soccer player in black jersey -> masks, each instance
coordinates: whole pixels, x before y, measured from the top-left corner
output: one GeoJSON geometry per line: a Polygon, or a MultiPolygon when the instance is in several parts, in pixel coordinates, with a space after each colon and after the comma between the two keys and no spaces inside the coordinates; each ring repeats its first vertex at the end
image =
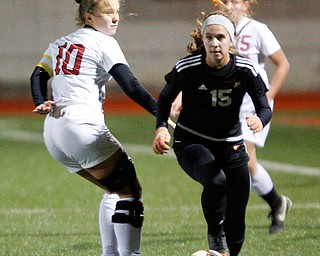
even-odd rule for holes
{"type": "Polygon", "coordinates": [[[239,117],[239,112],[242,100],[246,92],[251,96],[256,110],[257,115],[248,116],[246,120],[248,126],[254,132],[258,132],[270,121],[272,114],[266,95],[267,89],[255,65],[249,60],[239,56],[233,51],[234,35],[234,26],[230,19],[221,13],[209,14],[193,33],[194,43],[187,47],[192,54],[178,61],[174,68],[164,77],[167,83],[158,98],[156,131],[156,135],[153,143],[153,149],[156,154],[163,154],[169,151],[170,135],[167,121],[170,114],[171,105],[179,93],[182,92],[182,107],[174,133],[173,148],[180,166],[189,176],[203,186],[201,201],[204,216],[207,223],[209,248],[219,252],[224,256],[230,255],[235,256],[239,255],[245,238],[245,213],[249,197],[250,185],[250,180],[248,168],[248,157],[243,139],[239,117]]]}

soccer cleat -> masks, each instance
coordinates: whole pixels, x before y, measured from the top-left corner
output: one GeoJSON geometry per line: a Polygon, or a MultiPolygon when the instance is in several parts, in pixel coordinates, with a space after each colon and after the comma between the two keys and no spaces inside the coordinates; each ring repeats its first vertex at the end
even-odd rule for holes
{"type": "Polygon", "coordinates": [[[215,236],[211,236],[213,235],[208,234],[208,238],[209,246],[211,250],[214,250],[218,252],[223,256],[229,256],[229,250],[227,244],[225,235],[215,236]]]}
{"type": "Polygon", "coordinates": [[[274,209],[272,209],[268,216],[269,217],[272,219],[272,222],[270,226],[269,233],[270,234],[274,234],[284,229],[284,223],[286,216],[291,209],[292,205],[292,201],[287,197],[282,195],[281,194],[280,199],[281,200],[278,206],[274,209]]]}

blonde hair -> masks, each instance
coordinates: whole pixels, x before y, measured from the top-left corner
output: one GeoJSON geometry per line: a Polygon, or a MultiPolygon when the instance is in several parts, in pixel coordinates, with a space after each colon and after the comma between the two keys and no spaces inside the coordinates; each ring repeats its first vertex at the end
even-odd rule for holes
{"type": "MultiPolygon", "coordinates": [[[[258,0],[241,0],[244,2],[249,2],[250,4],[250,5],[246,13],[246,16],[250,18],[252,18],[255,14],[254,10],[253,9],[254,7],[252,6],[258,5],[258,0]]],[[[225,4],[229,2],[231,0],[213,0],[214,5],[216,6],[220,6],[220,8],[227,10],[229,9],[225,4]]]]}
{"type": "MultiPolygon", "coordinates": [[[[77,15],[75,19],[77,21],[77,25],[78,27],[82,27],[86,25],[85,20],[85,14],[87,13],[91,14],[95,16],[102,12],[104,8],[105,9],[107,6],[109,4],[104,1],[106,0],[75,0],[75,2],[79,4],[79,9],[78,7],[77,15]]],[[[120,5],[124,0],[119,0],[120,5]]]]}
{"type": "Polygon", "coordinates": [[[83,27],[85,24],[86,26],[85,19],[85,14],[88,13],[94,15],[96,15],[100,13],[102,9],[106,6],[106,4],[104,0],[75,0],[79,5],[78,12],[77,10],[77,15],[75,19],[77,22],[77,26],[79,27],[83,27]]]}

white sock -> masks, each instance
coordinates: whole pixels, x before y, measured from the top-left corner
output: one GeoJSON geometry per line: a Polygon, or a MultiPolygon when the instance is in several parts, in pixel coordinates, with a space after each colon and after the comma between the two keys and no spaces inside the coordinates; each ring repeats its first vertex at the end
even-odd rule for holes
{"type": "Polygon", "coordinates": [[[252,187],[259,196],[263,196],[267,194],[271,191],[273,187],[273,183],[271,178],[267,171],[264,168],[264,167],[259,164],[258,163],[255,173],[251,178],[252,183],[252,187]]]}
{"type": "Polygon", "coordinates": [[[119,256],[118,244],[114,230],[114,225],[111,220],[111,218],[114,213],[116,204],[120,197],[116,194],[109,194],[105,193],[100,204],[99,217],[99,222],[100,232],[102,244],[102,252],[103,250],[102,256],[119,256]]]}
{"type": "MultiPolygon", "coordinates": [[[[121,256],[136,256],[140,255],[141,239],[142,232],[142,228],[134,228],[131,224],[123,223],[114,223],[114,228],[118,243],[121,256]]],[[[122,201],[132,201],[135,199],[133,198],[122,198],[118,201],[124,200],[122,201]]]]}

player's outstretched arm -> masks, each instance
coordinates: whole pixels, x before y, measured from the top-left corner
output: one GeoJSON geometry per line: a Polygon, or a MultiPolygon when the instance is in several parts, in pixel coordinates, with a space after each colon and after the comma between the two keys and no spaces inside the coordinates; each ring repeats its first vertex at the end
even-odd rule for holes
{"type": "Polygon", "coordinates": [[[113,66],[109,72],[122,89],[127,95],[130,98],[149,112],[155,116],[156,114],[156,110],[157,104],[156,100],[149,92],[145,87],[141,85],[137,79],[126,64],[118,64],[113,66]]]}

